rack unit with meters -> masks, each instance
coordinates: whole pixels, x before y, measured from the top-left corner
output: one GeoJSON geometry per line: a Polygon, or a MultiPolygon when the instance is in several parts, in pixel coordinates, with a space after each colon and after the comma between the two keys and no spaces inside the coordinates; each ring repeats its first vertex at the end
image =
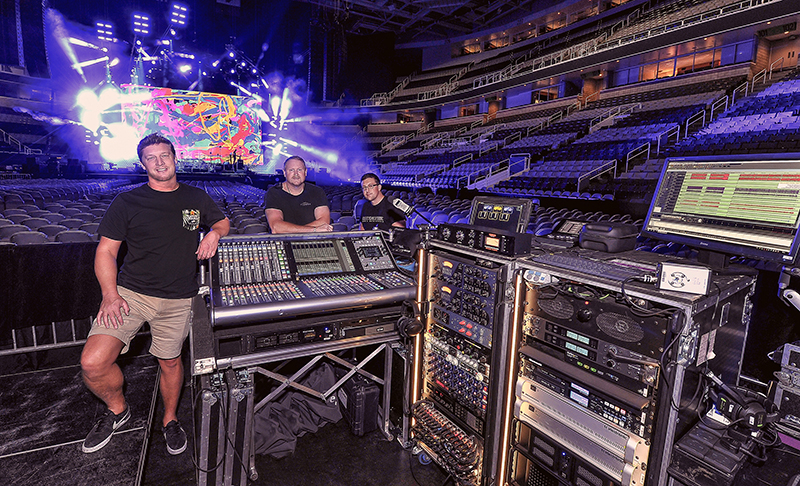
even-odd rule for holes
{"type": "MultiPolygon", "coordinates": [[[[696,418],[693,403],[701,371],[710,370],[730,385],[738,382],[748,328],[755,281],[752,277],[735,275],[713,276],[709,296],[658,290],[654,285],[630,280],[615,280],[545,264],[532,258],[515,262],[515,269],[520,295],[512,315],[517,316],[520,336],[513,373],[516,378],[513,395],[506,404],[511,413],[503,429],[507,484],[514,486],[552,486],[564,484],[593,484],[607,486],[658,486],[665,484],[672,446],[696,418]]],[[[613,261],[649,273],[665,257],[646,252],[628,252],[614,255],[613,261]]],[[[574,250],[568,257],[608,259],[608,255],[574,250]]]]}
{"type": "Polygon", "coordinates": [[[459,486],[487,486],[496,483],[499,460],[499,433],[503,420],[504,400],[511,385],[508,353],[512,349],[511,330],[514,291],[511,279],[512,258],[438,240],[429,240],[420,254],[419,285],[420,320],[424,325],[424,331],[414,338],[412,378],[410,393],[413,444],[447,471],[459,486]]]}

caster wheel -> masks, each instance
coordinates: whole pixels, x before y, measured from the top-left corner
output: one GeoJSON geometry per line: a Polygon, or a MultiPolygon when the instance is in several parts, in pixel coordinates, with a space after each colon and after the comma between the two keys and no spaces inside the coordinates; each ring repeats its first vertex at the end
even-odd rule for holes
{"type": "Polygon", "coordinates": [[[431,464],[432,460],[432,459],[428,454],[423,452],[424,453],[420,453],[418,457],[418,461],[423,465],[427,465],[431,464]]]}

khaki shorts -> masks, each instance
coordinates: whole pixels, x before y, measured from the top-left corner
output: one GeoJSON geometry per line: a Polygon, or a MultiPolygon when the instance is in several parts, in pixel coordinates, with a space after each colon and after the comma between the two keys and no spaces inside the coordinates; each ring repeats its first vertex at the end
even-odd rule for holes
{"type": "Polygon", "coordinates": [[[183,343],[189,332],[192,317],[191,308],[192,298],[178,299],[168,299],[149,296],[138,293],[122,287],[118,287],[118,291],[121,297],[127,301],[130,309],[130,315],[122,315],[123,323],[119,328],[107,327],[94,320],[89,336],[97,334],[114,336],[124,343],[123,354],[128,351],[130,342],[145,322],[149,322],[152,341],[149,352],[154,356],[161,359],[172,359],[180,356],[183,343]]]}

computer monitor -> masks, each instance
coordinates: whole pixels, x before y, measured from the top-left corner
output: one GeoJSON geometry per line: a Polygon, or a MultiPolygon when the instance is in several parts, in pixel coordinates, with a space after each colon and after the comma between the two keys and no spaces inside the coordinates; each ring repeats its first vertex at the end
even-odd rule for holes
{"type": "Polygon", "coordinates": [[[482,196],[477,196],[473,200],[468,224],[482,227],[519,233],[526,232],[533,202],[529,199],[506,198],[482,196]]]}
{"type": "Polygon", "coordinates": [[[719,254],[740,256],[789,265],[795,264],[798,253],[798,227],[800,211],[800,160],[749,156],[702,157],[677,157],[666,160],[641,234],[656,239],[684,244],[700,250],[702,261],[723,262],[728,259],[719,258],[719,254]]]}

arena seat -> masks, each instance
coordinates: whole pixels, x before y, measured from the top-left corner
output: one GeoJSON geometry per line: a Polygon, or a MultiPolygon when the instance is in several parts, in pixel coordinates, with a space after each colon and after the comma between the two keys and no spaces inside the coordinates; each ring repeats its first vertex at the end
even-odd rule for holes
{"type": "Polygon", "coordinates": [[[84,212],[80,209],[72,207],[65,207],[67,208],[61,209],[58,212],[63,215],[69,218],[73,217],[75,215],[84,212]]]}
{"type": "Polygon", "coordinates": [[[240,234],[265,234],[269,232],[267,226],[260,223],[253,223],[255,224],[250,224],[242,228],[241,229],[240,234]]]}
{"type": "Polygon", "coordinates": [[[38,228],[45,225],[49,225],[51,223],[47,219],[31,217],[22,221],[20,224],[24,225],[34,231],[38,230],[38,228]]]}
{"type": "Polygon", "coordinates": [[[353,215],[357,221],[360,221],[361,217],[361,212],[363,207],[366,202],[366,200],[362,198],[355,202],[354,206],[353,207],[353,215]]]}
{"type": "Polygon", "coordinates": [[[25,220],[30,219],[30,216],[26,213],[18,214],[20,213],[16,213],[14,214],[10,214],[6,215],[6,219],[8,219],[14,222],[14,224],[20,224],[25,220]]]}
{"type": "Polygon", "coordinates": [[[338,223],[343,224],[349,228],[354,227],[352,226],[356,225],[357,221],[353,216],[343,216],[339,218],[338,223]]]}
{"type": "Polygon", "coordinates": [[[37,229],[37,231],[41,232],[47,235],[47,236],[51,241],[55,241],[54,239],[57,234],[63,231],[70,230],[66,226],[54,224],[50,224],[48,225],[42,226],[37,229]]]}
{"type": "Polygon", "coordinates": [[[16,224],[12,224],[14,225],[9,225],[0,227],[0,241],[9,241],[10,237],[15,234],[21,232],[29,232],[30,230],[27,226],[16,224]]]}
{"type": "Polygon", "coordinates": [[[43,233],[36,231],[30,231],[26,232],[22,232],[16,233],[10,237],[9,241],[16,245],[27,245],[48,243],[49,241],[48,237],[43,233]]]}
{"type": "Polygon", "coordinates": [[[97,234],[98,226],[99,228],[99,223],[93,223],[87,223],[79,227],[80,230],[85,231],[90,234],[95,235],[97,234]]]}
{"type": "Polygon", "coordinates": [[[40,216],[45,219],[46,219],[52,224],[57,224],[64,220],[65,219],[67,219],[66,216],[56,212],[50,212],[40,216]]]}
{"type": "Polygon", "coordinates": [[[91,242],[95,241],[90,234],[84,231],[80,230],[69,230],[58,233],[55,237],[55,241],[64,243],[85,242],[91,242]]]}
{"type": "Polygon", "coordinates": [[[80,219],[74,218],[67,218],[57,223],[64,226],[65,226],[71,229],[77,229],[82,225],[86,224],[86,221],[80,219]]]}

